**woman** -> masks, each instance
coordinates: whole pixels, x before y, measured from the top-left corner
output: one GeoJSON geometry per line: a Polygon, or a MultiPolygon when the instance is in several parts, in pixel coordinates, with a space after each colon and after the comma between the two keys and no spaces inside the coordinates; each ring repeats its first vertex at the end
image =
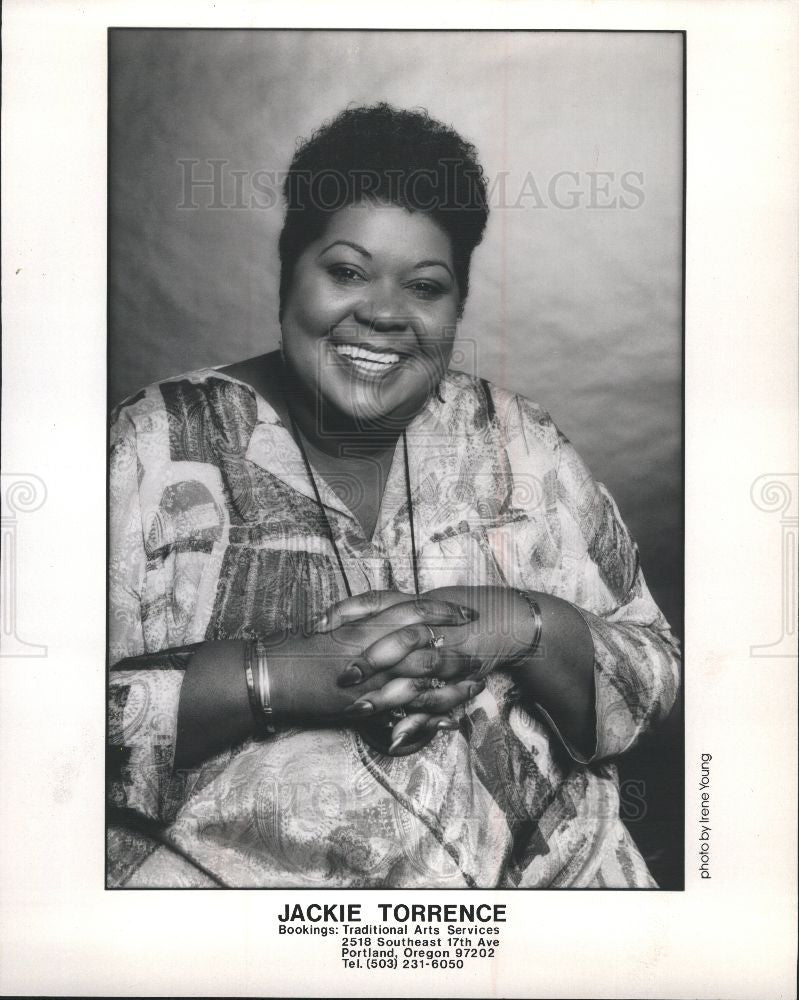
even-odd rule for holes
{"type": "Polygon", "coordinates": [[[469,265],[488,217],[485,181],[471,144],[425,114],[379,105],[346,110],[298,149],[285,183],[286,219],[279,243],[281,350],[219,370],[202,370],[148,387],[115,412],[111,462],[109,883],[118,886],[535,887],[656,885],[619,817],[618,779],[612,760],[669,711],[675,697],[679,670],[676,643],[645,585],[635,547],[611,499],[540,406],[447,366],[468,290],[469,265]]]}

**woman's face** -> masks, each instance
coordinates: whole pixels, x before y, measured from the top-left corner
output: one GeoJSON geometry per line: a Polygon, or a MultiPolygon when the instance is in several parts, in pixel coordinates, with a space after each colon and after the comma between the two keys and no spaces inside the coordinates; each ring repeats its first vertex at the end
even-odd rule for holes
{"type": "Polygon", "coordinates": [[[322,414],[332,406],[332,419],[363,430],[380,428],[398,431],[420,410],[446,370],[452,349],[459,309],[459,298],[449,237],[429,216],[397,206],[359,203],[334,213],[322,237],[307,247],[297,261],[282,320],[283,354],[304,392],[306,406],[322,401],[322,414]]]}

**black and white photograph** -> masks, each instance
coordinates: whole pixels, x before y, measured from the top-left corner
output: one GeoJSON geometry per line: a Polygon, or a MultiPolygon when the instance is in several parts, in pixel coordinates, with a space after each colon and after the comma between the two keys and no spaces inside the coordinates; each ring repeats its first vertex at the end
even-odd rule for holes
{"type": "Polygon", "coordinates": [[[680,32],[197,31],[129,29],[109,32],[109,402],[114,403],[110,438],[108,885],[115,888],[681,888],[682,306],[684,37],[680,32]]]}
{"type": "Polygon", "coordinates": [[[797,996],[797,640],[799,636],[799,339],[797,335],[799,6],[775,0],[503,0],[288,5],[278,0],[6,0],[2,36],[2,475],[0,479],[0,996],[484,997],[789,1000],[797,996]]]}

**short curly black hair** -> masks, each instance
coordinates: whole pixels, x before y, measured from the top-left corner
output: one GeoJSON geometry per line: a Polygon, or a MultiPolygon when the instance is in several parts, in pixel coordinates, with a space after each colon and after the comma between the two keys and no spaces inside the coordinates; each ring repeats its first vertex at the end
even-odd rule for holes
{"type": "Polygon", "coordinates": [[[382,102],[371,105],[347,108],[300,143],[293,158],[283,188],[287,216],[278,242],[281,265],[280,314],[282,318],[298,257],[308,245],[322,235],[333,212],[368,198],[429,214],[450,237],[461,308],[468,293],[471,254],[482,239],[488,216],[486,180],[474,146],[451,128],[430,117],[426,110],[403,110],[382,102]]]}

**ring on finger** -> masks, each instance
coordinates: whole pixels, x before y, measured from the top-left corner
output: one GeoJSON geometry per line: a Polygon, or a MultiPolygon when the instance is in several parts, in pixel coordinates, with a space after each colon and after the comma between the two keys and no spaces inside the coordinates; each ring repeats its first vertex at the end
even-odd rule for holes
{"type": "Polygon", "coordinates": [[[444,635],[442,634],[437,635],[430,624],[426,624],[426,627],[430,633],[430,638],[428,645],[432,648],[440,648],[444,643],[444,635]]]}
{"type": "Polygon", "coordinates": [[[439,678],[432,678],[430,682],[430,687],[434,689],[439,689],[443,688],[447,686],[447,682],[439,678]]]}

